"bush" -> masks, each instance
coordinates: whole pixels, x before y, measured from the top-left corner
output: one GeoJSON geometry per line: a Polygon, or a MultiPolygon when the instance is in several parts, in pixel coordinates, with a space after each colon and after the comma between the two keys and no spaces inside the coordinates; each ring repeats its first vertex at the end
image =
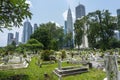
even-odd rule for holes
{"type": "Polygon", "coordinates": [[[61,56],[62,60],[65,58],[66,58],[66,54],[65,50],[60,51],[62,52],[61,56]]]}
{"type": "Polygon", "coordinates": [[[50,55],[54,54],[52,52],[48,50],[45,50],[41,52],[41,59],[43,59],[45,61],[49,61],[50,59],[50,55]]]}
{"type": "Polygon", "coordinates": [[[27,54],[23,54],[23,57],[26,58],[27,56],[27,54]]]}

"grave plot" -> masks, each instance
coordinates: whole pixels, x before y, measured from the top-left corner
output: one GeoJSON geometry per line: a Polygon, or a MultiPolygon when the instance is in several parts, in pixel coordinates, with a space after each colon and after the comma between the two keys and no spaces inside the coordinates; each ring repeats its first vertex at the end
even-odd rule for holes
{"type": "Polygon", "coordinates": [[[12,69],[25,68],[28,66],[29,62],[31,59],[31,57],[24,58],[21,56],[13,56],[10,58],[9,56],[5,56],[7,57],[4,57],[2,61],[3,63],[0,64],[0,70],[12,69]]]}
{"type": "Polygon", "coordinates": [[[86,72],[88,72],[88,68],[86,67],[76,66],[72,66],[64,67],[60,66],[62,65],[62,63],[60,59],[58,62],[58,68],[54,68],[56,69],[53,71],[55,75],[57,75],[59,78],[61,80],[63,76],[67,76],[71,75],[80,74],[86,72]]]}

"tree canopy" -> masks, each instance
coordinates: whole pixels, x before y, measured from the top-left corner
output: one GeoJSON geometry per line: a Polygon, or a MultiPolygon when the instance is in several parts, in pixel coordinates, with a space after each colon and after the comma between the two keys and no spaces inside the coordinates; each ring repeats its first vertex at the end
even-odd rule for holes
{"type": "Polygon", "coordinates": [[[31,18],[32,13],[30,12],[29,5],[30,4],[26,3],[26,0],[0,0],[0,30],[1,32],[3,28],[9,28],[15,26],[16,27],[20,27],[18,26],[22,25],[22,21],[26,18],[31,18]]]}
{"type": "Polygon", "coordinates": [[[43,48],[44,47],[43,44],[38,41],[39,40],[33,39],[29,39],[31,40],[28,40],[26,44],[24,46],[29,50],[33,51],[33,53],[34,53],[43,48]]]}
{"type": "Polygon", "coordinates": [[[49,22],[45,24],[41,24],[37,30],[31,35],[31,38],[33,38],[37,40],[43,44],[44,45],[44,49],[50,49],[57,50],[58,48],[62,48],[63,44],[63,35],[64,37],[63,29],[60,27],[56,26],[56,24],[54,23],[49,22]]]}
{"type": "Polygon", "coordinates": [[[97,47],[102,49],[105,50],[110,48],[110,46],[109,41],[113,38],[114,34],[114,30],[116,29],[116,23],[115,25],[116,19],[113,15],[112,17],[110,13],[108,10],[102,10],[104,11],[97,10],[97,11],[90,13],[86,16],[88,17],[87,21],[89,25],[88,34],[88,39],[90,47],[95,48],[97,47]]]}
{"type": "Polygon", "coordinates": [[[84,29],[85,25],[84,27],[85,24],[84,19],[78,19],[80,20],[76,20],[74,24],[74,28],[75,36],[75,45],[79,46],[78,47],[79,50],[80,46],[82,43],[84,33],[84,29]]]}

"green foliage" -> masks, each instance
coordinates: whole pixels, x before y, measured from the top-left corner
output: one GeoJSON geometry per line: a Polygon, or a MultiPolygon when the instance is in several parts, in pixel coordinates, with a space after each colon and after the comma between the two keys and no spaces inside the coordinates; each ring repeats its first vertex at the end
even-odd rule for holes
{"type": "Polygon", "coordinates": [[[80,46],[82,43],[84,32],[85,28],[84,30],[85,25],[84,27],[85,23],[84,18],[83,19],[77,20],[75,22],[74,26],[75,30],[74,28],[75,32],[75,45],[79,46],[78,47],[79,50],[80,46]]]}
{"type": "Polygon", "coordinates": [[[99,48],[103,49],[104,50],[108,49],[110,48],[109,43],[109,41],[113,38],[114,32],[114,31],[116,28],[116,23],[115,25],[116,19],[116,18],[112,16],[111,15],[108,10],[105,10],[101,11],[97,10],[97,11],[90,13],[87,15],[87,21],[88,19],[87,23],[89,24],[89,28],[87,32],[88,34],[88,38],[90,47],[95,48],[98,41],[100,45],[99,44],[99,48]]]}
{"type": "Polygon", "coordinates": [[[49,61],[50,59],[50,55],[52,55],[51,51],[47,50],[45,50],[41,52],[41,59],[45,61],[49,61]]]}
{"type": "Polygon", "coordinates": [[[73,49],[74,48],[73,39],[73,33],[71,31],[69,34],[68,32],[65,36],[65,42],[64,42],[66,45],[66,47],[70,47],[68,48],[73,49]]]}
{"type": "Polygon", "coordinates": [[[34,54],[35,53],[38,53],[36,52],[44,47],[43,44],[38,41],[39,40],[34,39],[30,39],[30,41],[29,39],[25,45],[24,44],[25,48],[29,49],[27,50],[32,50],[34,54]]]}
{"type": "Polygon", "coordinates": [[[9,28],[14,26],[18,26],[18,28],[21,24],[22,26],[22,22],[25,18],[29,18],[27,17],[31,18],[31,14],[32,15],[29,9],[29,4],[26,3],[26,0],[0,0],[0,12],[1,16],[0,17],[0,30],[1,32],[3,28],[9,28]]]}
{"type": "Polygon", "coordinates": [[[14,53],[16,48],[16,44],[14,40],[11,44],[6,46],[5,49],[6,54],[10,54],[14,53]]]}
{"type": "Polygon", "coordinates": [[[20,54],[24,54],[25,52],[25,44],[21,44],[21,42],[17,47],[15,51],[20,54]]]}
{"type": "Polygon", "coordinates": [[[26,58],[27,56],[27,54],[23,54],[23,57],[26,58]]]}
{"type": "Polygon", "coordinates": [[[65,57],[66,59],[66,54],[65,50],[62,50],[61,53],[62,53],[61,55],[62,61],[65,57]]]}
{"type": "Polygon", "coordinates": [[[64,34],[63,33],[63,29],[62,28],[55,25],[55,23],[54,23],[48,22],[50,23],[42,24],[41,24],[39,28],[31,35],[31,38],[33,38],[37,40],[43,44],[44,45],[44,49],[48,49],[51,50],[49,49],[58,50],[60,48],[62,48],[63,44],[63,38],[64,34]]]}

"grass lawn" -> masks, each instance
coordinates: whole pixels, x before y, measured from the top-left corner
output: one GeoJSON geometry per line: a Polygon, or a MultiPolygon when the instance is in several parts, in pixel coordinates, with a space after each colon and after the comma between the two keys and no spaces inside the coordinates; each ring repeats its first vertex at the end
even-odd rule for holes
{"type": "MultiPolygon", "coordinates": [[[[37,58],[35,57],[33,57],[31,63],[30,61],[30,66],[29,64],[28,68],[24,69],[10,70],[8,70],[0,71],[0,80],[10,80],[5,78],[7,78],[7,77],[21,74],[24,75],[21,80],[44,80],[44,73],[45,73],[49,74],[50,78],[50,80],[58,80],[58,77],[54,74],[52,72],[57,66],[59,64],[55,63],[55,64],[42,65],[42,68],[41,68],[35,64],[37,62],[37,58]]],[[[64,77],[63,76],[62,80],[103,80],[105,77],[105,73],[100,70],[93,69],[89,71],[89,72],[77,75],[70,76],[64,77]]],[[[63,63],[62,65],[65,66],[70,66],[74,64],[71,64],[63,63]]]]}

